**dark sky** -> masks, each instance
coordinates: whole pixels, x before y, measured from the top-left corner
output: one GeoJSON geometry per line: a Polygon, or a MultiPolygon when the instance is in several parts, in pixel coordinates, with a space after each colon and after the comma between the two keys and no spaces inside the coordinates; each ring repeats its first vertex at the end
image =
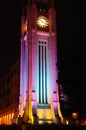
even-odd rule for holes
{"type": "Polygon", "coordinates": [[[74,104],[72,103],[71,104],[77,108],[79,112],[84,113],[85,115],[86,111],[86,100],[85,102],[86,96],[86,90],[85,92],[86,86],[86,28],[85,11],[86,13],[85,3],[80,1],[76,2],[72,0],[73,1],[64,1],[64,2],[61,0],[60,3],[61,3],[60,7],[62,8],[63,6],[62,12],[63,13],[59,12],[59,15],[61,15],[61,19],[59,17],[59,21],[60,19],[61,21],[61,25],[60,25],[58,23],[59,29],[59,34],[60,36],[58,37],[60,41],[59,42],[58,44],[59,48],[59,65],[61,70],[60,75],[60,79],[65,91],[70,95],[71,99],[70,103],[71,102],[75,101],[74,102],[74,104]],[[61,28],[60,30],[60,26],[62,27],[61,28]]]}
{"type": "MultiPolygon", "coordinates": [[[[58,52],[60,75],[59,79],[64,89],[68,94],[71,97],[72,103],[74,100],[75,104],[72,104],[78,106],[83,113],[86,112],[86,100],[85,102],[86,96],[86,90],[85,92],[86,84],[86,36],[86,26],[85,13],[86,11],[85,6],[85,2],[83,3],[78,1],[78,3],[74,1],[70,0],[70,1],[59,0],[55,0],[56,5],[57,19],[57,30],[58,48],[58,52]]],[[[21,6],[23,2],[20,1],[22,0],[9,0],[4,2],[4,1],[0,3],[0,30],[0,77],[9,70],[11,66],[20,56],[20,22],[21,6]]]]}
{"type": "MultiPolygon", "coordinates": [[[[58,43],[59,49],[59,67],[61,71],[60,74],[60,79],[65,91],[70,95],[71,101],[69,102],[73,102],[74,100],[74,103],[70,103],[73,105],[71,106],[76,106],[76,107],[80,113],[86,113],[86,100],[85,102],[86,96],[86,90],[85,92],[86,86],[86,28],[85,11],[86,13],[85,3],[80,1],[76,2],[72,0],[73,1],[65,1],[61,0],[60,3],[60,9],[61,11],[59,13],[59,21],[61,20],[61,24],[60,26],[60,21],[58,24],[59,35],[58,39],[59,39],[58,43]]],[[[58,18],[58,15],[57,16],[58,18]]]]}
{"type": "Polygon", "coordinates": [[[18,1],[17,3],[17,0],[12,1],[10,0],[6,1],[2,1],[0,5],[0,77],[11,68],[9,67],[14,63],[16,59],[19,55],[20,51],[19,53],[20,49],[19,51],[20,47],[19,49],[20,43],[20,6],[18,1]]]}

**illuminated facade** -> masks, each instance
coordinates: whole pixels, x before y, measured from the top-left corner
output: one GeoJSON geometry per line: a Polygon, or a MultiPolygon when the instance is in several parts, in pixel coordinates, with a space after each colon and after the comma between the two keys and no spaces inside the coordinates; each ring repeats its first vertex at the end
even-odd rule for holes
{"type": "Polygon", "coordinates": [[[30,123],[45,123],[43,122],[52,123],[58,123],[58,117],[61,117],[61,115],[59,107],[59,102],[58,85],[55,80],[58,80],[58,71],[56,67],[56,64],[58,60],[57,57],[57,49],[56,20],[56,14],[53,0],[28,0],[26,7],[24,7],[23,12],[21,19],[21,47],[20,68],[20,86],[19,107],[19,114],[24,120],[29,122],[30,123]]]}
{"type": "Polygon", "coordinates": [[[15,62],[11,68],[8,73],[5,74],[2,78],[1,80],[0,78],[0,126],[1,124],[5,124],[9,125],[13,123],[15,121],[16,124],[17,122],[18,113],[19,111],[18,112],[19,97],[19,91],[20,83],[19,85],[20,78],[19,73],[20,75],[20,68],[19,70],[20,66],[19,68],[20,63],[19,60],[15,62]]]}

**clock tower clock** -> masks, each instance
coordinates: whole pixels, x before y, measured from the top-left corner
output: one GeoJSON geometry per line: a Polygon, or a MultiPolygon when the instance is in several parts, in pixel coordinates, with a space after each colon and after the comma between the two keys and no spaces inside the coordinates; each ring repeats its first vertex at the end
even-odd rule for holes
{"type": "Polygon", "coordinates": [[[58,71],[56,67],[56,64],[58,60],[57,57],[57,49],[56,20],[56,14],[54,6],[54,1],[52,0],[28,0],[28,2],[25,8],[21,18],[21,49],[20,70],[20,88],[19,109],[19,113],[23,118],[23,120],[27,121],[30,123],[58,123],[58,117],[62,117],[59,107],[59,100],[58,85],[56,82],[58,79],[58,71]]]}
{"type": "Polygon", "coordinates": [[[48,18],[44,16],[39,16],[37,19],[37,23],[39,27],[44,28],[46,28],[48,26],[49,22],[48,23],[48,18]]]}

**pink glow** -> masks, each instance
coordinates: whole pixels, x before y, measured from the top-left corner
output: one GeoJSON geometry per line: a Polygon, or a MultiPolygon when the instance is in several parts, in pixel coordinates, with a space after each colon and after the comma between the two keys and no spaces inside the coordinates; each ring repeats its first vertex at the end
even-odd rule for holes
{"type": "MultiPolygon", "coordinates": [[[[25,111],[24,107],[25,108],[28,108],[28,112],[27,115],[31,121],[34,116],[38,116],[40,122],[40,119],[52,120],[56,123],[55,117],[58,115],[58,102],[59,104],[58,96],[59,98],[58,91],[58,86],[56,82],[57,79],[58,81],[58,72],[56,66],[57,60],[58,62],[57,55],[57,43],[56,34],[55,9],[53,8],[49,8],[48,12],[49,18],[48,16],[49,24],[49,31],[43,31],[38,30],[36,22],[38,15],[37,17],[38,11],[36,6],[35,4],[30,7],[30,6],[31,5],[27,6],[27,15],[26,13],[27,19],[27,32],[22,32],[21,45],[21,61],[20,80],[20,92],[21,98],[20,96],[20,101],[22,105],[20,105],[20,109],[21,111],[25,111]]],[[[25,20],[23,16],[22,19],[22,27],[23,25],[25,20]]]]}

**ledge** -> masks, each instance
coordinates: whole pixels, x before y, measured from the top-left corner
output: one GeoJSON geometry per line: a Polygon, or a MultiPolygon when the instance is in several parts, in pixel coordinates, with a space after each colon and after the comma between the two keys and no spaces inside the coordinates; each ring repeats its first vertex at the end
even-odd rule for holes
{"type": "Polygon", "coordinates": [[[44,103],[38,103],[37,106],[38,109],[50,109],[51,108],[50,104],[44,103]]]}

